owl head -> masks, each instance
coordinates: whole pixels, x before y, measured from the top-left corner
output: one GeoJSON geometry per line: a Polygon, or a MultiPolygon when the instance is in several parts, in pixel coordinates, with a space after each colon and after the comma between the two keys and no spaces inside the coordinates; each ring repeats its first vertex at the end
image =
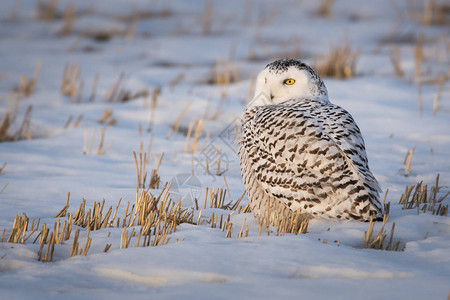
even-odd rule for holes
{"type": "Polygon", "coordinates": [[[269,64],[260,72],[257,78],[254,98],[247,106],[257,106],[275,104],[279,104],[288,100],[294,99],[317,98],[328,103],[328,95],[327,90],[322,80],[316,72],[310,66],[299,60],[295,59],[280,59],[269,64]]]}

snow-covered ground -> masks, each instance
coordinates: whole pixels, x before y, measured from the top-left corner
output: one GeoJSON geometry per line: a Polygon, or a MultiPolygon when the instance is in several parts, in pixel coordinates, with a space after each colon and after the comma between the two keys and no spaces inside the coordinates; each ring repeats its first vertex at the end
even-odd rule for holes
{"type": "MultiPolygon", "coordinates": [[[[329,17],[316,16],[320,1],[156,1],[143,0],[59,1],[50,21],[36,20],[36,5],[53,1],[10,1],[0,2],[0,123],[8,111],[14,110],[14,101],[10,102],[10,90],[19,86],[21,75],[31,77],[40,60],[42,64],[33,93],[18,102],[17,118],[8,132],[12,134],[19,128],[28,107],[32,105],[30,138],[0,143],[0,166],[6,164],[0,176],[0,234],[6,227],[5,240],[0,245],[0,299],[80,299],[142,298],[285,299],[446,299],[450,288],[450,221],[448,216],[437,216],[428,211],[404,210],[398,202],[407,185],[423,181],[430,188],[440,173],[438,198],[447,194],[450,184],[450,114],[448,15],[444,26],[424,26],[407,3],[414,3],[423,10],[424,2],[335,0],[329,17]],[[253,78],[272,59],[292,55],[313,65],[333,47],[344,44],[347,39],[355,51],[362,51],[356,63],[356,77],[345,80],[325,78],[331,101],[347,109],[354,117],[364,135],[371,169],[385,190],[390,189],[385,202],[391,204],[387,233],[395,221],[394,241],[399,240],[402,251],[363,249],[363,237],[369,223],[310,221],[307,234],[276,236],[273,227],[258,236],[259,226],[250,213],[232,215],[233,238],[225,238],[225,232],[208,224],[211,213],[228,215],[229,211],[211,208],[203,210],[200,225],[181,224],[166,246],[135,247],[137,237],[132,237],[129,249],[120,249],[122,228],[107,228],[90,232],[92,243],[86,256],[69,257],[74,237],[55,247],[52,263],[38,261],[37,232],[23,244],[6,242],[16,214],[45,222],[51,229],[70,192],[70,213],[74,213],[84,198],[88,208],[105,198],[105,207],[114,206],[123,198],[118,214],[123,217],[127,201],[135,203],[137,180],[133,151],[139,153],[141,142],[145,153],[151,147],[146,185],[159,157],[165,153],[158,172],[163,183],[177,180],[178,188],[173,190],[174,198],[181,196],[183,208],[192,209],[192,197],[198,197],[201,207],[206,187],[227,188],[223,176],[216,176],[216,169],[225,176],[232,200],[236,201],[244,191],[237,155],[233,146],[234,127],[248,100],[253,78]],[[80,69],[77,93],[74,100],[60,92],[64,67],[75,63],[80,69]],[[122,75],[121,88],[133,93],[148,90],[149,95],[121,103],[108,101],[108,93],[122,75]],[[184,151],[189,123],[198,120],[203,122],[198,151],[192,155],[184,151]],[[98,122],[105,109],[111,110],[115,123],[106,127],[101,155],[97,155],[101,130],[106,126],[98,122]],[[228,85],[213,84],[217,62],[222,69],[229,68],[233,82],[228,85]],[[61,17],[72,2],[76,13],[67,35],[60,36],[65,21],[61,17]],[[417,42],[424,35],[424,57],[420,75],[415,77],[417,42]],[[403,77],[396,77],[389,52],[400,48],[403,77]],[[169,134],[171,127],[189,102],[177,133],[169,134]],[[162,87],[152,117],[151,94],[158,87],[162,87]],[[249,228],[248,237],[236,238],[244,219],[249,228]],[[405,155],[414,148],[410,171],[406,172],[405,155]],[[428,84],[440,74],[446,79],[444,84],[428,84]],[[89,101],[96,76],[98,80],[95,97],[89,101]],[[422,110],[420,114],[418,84],[421,79],[422,110]],[[210,175],[206,173],[206,156],[209,160],[210,175]],[[112,244],[108,252],[102,253],[106,244],[112,244]],[[193,174],[188,182],[183,174],[193,174]],[[212,156],[211,146],[219,149],[212,156]],[[73,120],[64,128],[70,116],[73,120]]],[[[80,246],[86,243],[86,229],[80,227],[80,246]]],[[[450,196],[441,203],[449,205],[450,196]]],[[[249,202],[244,196],[241,207],[249,202]]],[[[194,211],[195,222],[200,212],[194,211]]],[[[376,233],[382,224],[375,224],[376,233]]]]}

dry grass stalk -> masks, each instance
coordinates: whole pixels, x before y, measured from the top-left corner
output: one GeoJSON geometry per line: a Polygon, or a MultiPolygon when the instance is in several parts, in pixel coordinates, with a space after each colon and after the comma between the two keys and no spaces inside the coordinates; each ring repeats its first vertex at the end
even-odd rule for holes
{"type": "Polygon", "coordinates": [[[214,175],[219,176],[223,174],[220,172],[220,161],[219,159],[217,163],[216,174],[214,175]]]}
{"type": "Polygon", "coordinates": [[[111,248],[112,244],[107,244],[104,249],[103,252],[105,253],[111,248]]]}
{"type": "Polygon", "coordinates": [[[169,82],[169,87],[170,91],[173,91],[174,87],[180,83],[185,77],[185,75],[184,73],[180,73],[169,82]]]}
{"type": "Polygon", "coordinates": [[[76,120],[74,123],[73,128],[77,128],[79,125],[82,119],[83,115],[81,113],[80,115],[76,120]]]}
{"type": "Polygon", "coordinates": [[[189,125],[188,132],[187,131],[186,141],[184,149],[184,153],[188,152],[189,148],[189,142],[192,131],[194,125],[194,121],[191,121],[189,125]]]}
{"type": "Polygon", "coordinates": [[[128,90],[122,89],[121,89],[118,94],[116,98],[110,102],[125,102],[143,97],[144,98],[148,97],[149,92],[148,91],[147,89],[143,89],[139,90],[134,93],[128,90]]]}
{"type": "Polygon", "coordinates": [[[88,237],[87,238],[85,246],[83,253],[83,256],[86,256],[91,244],[92,238],[88,237]]]}
{"type": "Polygon", "coordinates": [[[99,145],[97,149],[97,155],[102,155],[106,153],[106,152],[109,148],[109,146],[105,149],[103,151],[104,135],[105,137],[106,126],[102,128],[100,135],[100,140],[99,145]]]}
{"type": "Polygon", "coordinates": [[[4,117],[3,121],[0,122],[0,141],[16,141],[24,138],[28,139],[32,139],[31,133],[31,129],[30,125],[31,121],[32,105],[29,105],[24,115],[23,121],[19,127],[14,133],[10,134],[9,132],[12,125],[10,112],[7,112],[4,117]]]}
{"type": "Polygon", "coordinates": [[[382,202],[384,210],[383,210],[386,215],[389,215],[390,211],[390,202],[386,203],[385,203],[389,190],[390,189],[386,189],[386,191],[382,202]]]}
{"type": "Polygon", "coordinates": [[[271,226],[275,226],[277,229],[276,235],[282,236],[286,233],[303,234],[307,233],[308,226],[310,218],[308,215],[301,214],[300,212],[294,213],[287,208],[282,204],[276,201],[271,201],[266,207],[266,213],[261,217],[260,221],[260,225],[267,229],[271,226]]]}
{"type": "Polygon", "coordinates": [[[202,120],[198,120],[196,123],[194,138],[193,139],[191,149],[191,153],[194,153],[198,151],[198,141],[200,137],[202,132],[202,128],[203,122],[202,120]]]}
{"type": "Polygon", "coordinates": [[[404,158],[403,165],[406,165],[408,159],[410,155],[410,150],[407,150],[407,152],[404,158]]]}
{"type": "MultiPolygon", "coordinates": [[[[17,20],[23,5],[22,1],[16,1],[13,8],[12,9],[10,14],[9,15],[8,19],[13,22],[17,20]]],[[[6,257],[6,254],[5,255],[6,257]]]]}
{"type": "Polygon", "coordinates": [[[140,188],[145,188],[145,183],[147,175],[146,168],[147,159],[147,155],[146,151],[145,153],[140,152],[139,155],[139,163],[137,157],[136,152],[133,152],[136,169],[137,174],[138,186],[140,188]]]}
{"type": "Polygon", "coordinates": [[[448,17],[450,9],[450,4],[444,2],[440,3],[436,3],[434,0],[428,0],[425,4],[423,11],[423,15],[421,21],[423,25],[427,26],[436,25],[443,26],[448,24],[448,17]]]}
{"type": "Polygon", "coordinates": [[[228,194],[230,201],[231,199],[231,195],[228,185],[225,175],[222,175],[222,177],[223,177],[226,188],[226,190],[228,194]]]}
{"type": "Polygon", "coordinates": [[[104,96],[104,100],[107,102],[121,103],[129,101],[143,97],[148,97],[149,93],[148,89],[145,88],[134,92],[121,87],[123,83],[125,76],[122,72],[119,76],[117,81],[113,84],[111,86],[107,91],[104,96]]]}
{"type": "MultiPolygon", "coordinates": [[[[81,34],[79,40],[74,43],[69,49],[69,51],[73,51],[78,45],[81,41],[83,39],[91,39],[97,42],[106,42],[114,38],[115,37],[126,37],[126,35],[128,31],[126,30],[120,30],[113,28],[91,28],[87,27],[81,34]]],[[[120,52],[120,47],[119,50],[120,52]]]]}
{"type": "MultiPolygon", "coordinates": [[[[64,241],[69,239],[71,231],[71,226],[70,215],[68,219],[70,225],[67,226],[68,222],[66,220],[61,228],[59,219],[55,222],[53,231],[50,232],[49,228],[44,224],[41,231],[36,238],[35,241],[40,237],[39,243],[38,256],[39,261],[47,262],[51,262],[53,258],[54,248],[55,250],[55,244],[62,244],[64,241]],[[47,249],[44,256],[43,256],[45,245],[47,243],[47,249]]],[[[38,227],[36,227],[28,237],[27,239],[35,232],[36,232],[38,227]]],[[[27,240],[25,239],[21,242],[23,243],[27,240]]]]}
{"type": "Polygon", "coordinates": [[[423,181],[419,182],[415,185],[408,185],[405,187],[405,191],[401,196],[401,197],[398,203],[402,205],[402,209],[413,209],[417,208],[418,212],[421,210],[425,213],[426,211],[430,211],[434,215],[446,216],[448,213],[448,205],[444,205],[441,203],[450,193],[449,191],[444,195],[440,197],[437,196],[441,188],[439,185],[439,173],[436,178],[435,185],[430,188],[428,193],[428,185],[423,185],[423,181]]]}
{"type": "Polygon", "coordinates": [[[136,28],[140,18],[141,17],[137,14],[135,14],[131,19],[131,20],[125,33],[125,39],[127,43],[130,43],[134,39],[136,32],[136,28]]]}
{"type": "Polygon", "coordinates": [[[121,73],[120,74],[117,81],[108,89],[104,96],[104,99],[108,102],[113,102],[113,98],[114,99],[119,88],[122,83],[123,77],[124,79],[124,75],[125,74],[121,73]]]}
{"type": "Polygon", "coordinates": [[[439,99],[439,94],[435,93],[434,95],[433,106],[433,117],[435,117],[437,112],[441,107],[438,103],[439,99]]]}
{"type": "Polygon", "coordinates": [[[432,21],[433,14],[434,0],[428,0],[425,5],[423,17],[422,22],[422,24],[426,26],[430,26],[432,21]]]}
{"type": "MultiPolygon", "coordinates": [[[[115,226],[124,228],[121,238],[121,248],[126,248],[130,245],[132,238],[137,236],[135,245],[150,246],[158,246],[167,244],[170,240],[169,235],[177,230],[177,226],[182,223],[193,223],[193,213],[181,208],[181,201],[174,203],[169,198],[169,191],[171,184],[166,183],[158,196],[154,196],[143,189],[136,188],[136,202],[132,206],[128,201],[123,221],[119,219],[115,222],[121,199],[119,201],[114,212],[111,205],[105,214],[104,208],[105,200],[101,202],[94,202],[93,207],[88,209],[86,205],[86,200],[83,200],[74,214],[68,213],[70,193],[68,193],[65,205],[56,216],[58,218],[67,217],[63,224],[59,218],[55,223],[52,232],[45,223],[34,241],[39,240],[38,259],[44,261],[52,262],[55,244],[61,244],[73,237],[70,256],[87,255],[92,240],[89,236],[90,230],[98,230],[115,226]],[[80,228],[87,228],[85,248],[80,247],[79,237],[81,232],[80,228]],[[71,235],[73,226],[76,226],[75,235],[71,235]],[[131,227],[140,226],[139,231],[131,227]],[[127,228],[132,228],[130,233],[127,228]]],[[[16,216],[13,227],[7,241],[24,243],[39,229],[39,221],[36,226],[34,219],[31,226],[31,233],[27,235],[29,220],[25,213],[22,217],[16,216]]],[[[211,207],[221,207],[225,209],[236,208],[240,200],[233,205],[232,203],[224,204],[226,190],[218,189],[213,189],[209,194],[211,207]]],[[[223,217],[216,214],[212,219],[212,227],[227,228],[228,236],[232,237],[232,226],[229,215],[227,222],[223,223],[223,217]]],[[[243,237],[248,236],[248,226],[242,226],[239,236],[243,237]]],[[[109,250],[112,244],[106,244],[104,252],[109,250]]],[[[6,228],[2,235],[2,242],[5,237],[6,228]]],[[[201,214],[200,211],[198,222],[200,222],[201,214]]]]}
{"type": "Polygon", "coordinates": [[[396,76],[401,77],[405,76],[401,66],[401,48],[397,46],[392,46],[389,48],[390,60],[392,65],[394,69],[396,76]]]}
{"type": "MultiPolygon", "coordinates": [[[[144,190],[136,189],[136,202],[129,211],[130,203],[128,202],[122,224],[124,228],[121,237],[121,248],[128,248],[131,238],[135,236],[135,230],[133,227],[129,233],[127,229],[133,226],[141,226],[136,245],[139,245],[140,238],[144,237],[144,242],[141,246],[155,246],[167,244],[170,239],[169,234],[176,231],[176,226],[182,223],[192,223],[193,214],[181,209],[181,202],[174,203],[168,198],[169,194],[170,184],[166,184],[163,188],[160,194],[156,197],[144,190]],[[153,240],[150,236],[154,236],[153,240]]],[[[91,243],[91,238],[89,238],[89,231],[113,226],[117,211],[120,204],[120,199],[111,221],[109,220],[112,210],[111,206],[103,218],[104,198],[101,204],[94,202],[94,207],[86,212],[86,201],[84,200],[74,215],[69,215],[68,220],[73,221],[73,225],[79,226],[88,230],[86,245],[84,249],[80,249],[78,240],[80,232],[77,226],[71,252],[71,256],[78,255],[86,255],[91,243]]],[[[66,221],[62,230],[60,232],[59,219],[52,234],[55,236],[55,241],[61,240],[64,235],[68,239],[67,235],[64,234],[66,226],[66,221]]],[[[41,244],[48,243],[49,232],[44,224],[41,237],[41,244]]],[[[104,252],[108,251],[111,245],[105,247],[104,252]]],[[[17,218],[16,224],[20,224],[21,219],[17,218]]],[[[65,211],[66,206],[62,211],[65,211]]]]}
{"type": "MultiPolygon", "coordinates": [[[[237,201],[233,203],[230,196],[230,201],[226,203],[225,199],[227,191],[226,189],[218,188],[208,188],[208,186],[205,190],[203,209],[210,208],[216,208],[224,210],[241,211],[245,210],[239,205],[242,199],[245,194],[245,190],[244,192],[237,201]]],[[[198,211],[198,203],[196,208],[198,211]]]]}
{"type": "Polygon", "coordinates": [[[390,214],[390,206],[391,202],[389,202],[384,204],[383,205],[384,213],[388,215],[390,214]]]}
{"type": "Polygon", "coordinates": [[[77,90],[80,86],[79,81],[81,72],[79,66],[76,64],[69,64],[64,67],[61,84],[60,87],[60,91],[63,95],[68,96],[70,97],[71,101],[71,102],[75,102],[75,99],[77,94],[77,90]]]}
{"type": "Polygon", "coordinates": [[[414,75],[417,79],[418,78],[422,75],[422,66],[424,59],[424,51],[423,49],[425,38],[423,34],[421,34],[417,39],[416,43],[414,47],[414,54],[415,68],[414,75]]]}
{"type": "Polygon", "coordinates": [[[239,207],[238,214],[245,213],[247,213],[251,211],[250,208],[250,203],[249,203],[244,207],[239,207]]]}
{"type": "Polygon", "coordinates": [[[315,69],[320,76],[325,77],[331,77],[341,79],[351,78],[355,76],[355,69],[357,60],[361,54],[361,50],[352,50],[350,43],[349,43],[348,38],[343,45],[333,47],[323,59],[319,63],[315,63],[315,69]]]}
{"type": "Polygon", "coordinates": [[[163,152],[158,160],[156,169],[152,169],[150,181],[149,188],[152,189],[159,188],[160,180],[160,176],[158,175],[158,171],[160,167],[162,160],[164,156],[164,152],[163,152]]]}
{"type": "Polygon", "coordinates": [[[59,32],[57,33],[61,36],[66,36],[71,34],[72,32],[73,24],[75,13],[75,7],[73,3],[69,3],[66,8],[64,12],[63,19],[63,24],[59,32]]]}
{"type": "Polygon", "coordinates": [[[0,166],[0,175],[6,166],[7,164],[7,162],[4,162],[2,166],[1,168],[0,166]]]}
{"type": "Polygon", "coordinates": [[[232,236],[233,231],[232,230],[232,224],[231,222],[227,222],[226,227],[226,238],[231,238],[232,236]]]}
{"type": "Polygon", "coordinates": [[[406,161],[406,165],[407,165],[405,170],[406,172],[410,172],[411,170],[411,165],[412,157],[415,151],[416,147],[415,145],[411,151],[408,150],[407,155],[405,158],[404,163],[404,165],[406,161]]]}
{"type": "Polygon", "coordinates": [[[89,102],[93,102],[95,100],[97,87],[98,85],[99,78],[99,74],[97,73],[95,76],[91,91],[90,97],[89,98],[89,102]]]}
{"type": "Polygon", "coordinates": [[[231,210],[237,210],[240,203],[244,196],[246,192],[245,189],[244,191],[239,198],[231,208],[231,210]]]}
{"type": "Polygon", "coordinates": [[[368,231],[364,233],[364,242],[363,247],[365,248],[381,250],[392,251],[399,251],[400,241],[398,241],[393,244],[393,238],[395,226],[395,223],[393,223],[388,244],[385,248],[384,246],[384,242],[387,236],[384,228],[390,216],[384,215],[382,224],[380,229],[378,233],[374,236],[373,236],[375,224],[373,221],[373,216],[371,216],[368,231]]]}
{"type": "Polygon", "coordinates": [[[78,255],[78,251],[79,245],[78,240],[80,232],[80,231],[77,227],[76,229],[74,238],[70,255],[72,257],[78,255]]]}
{"type": "Polygon", "coordinates": [[[68,192],[67,195],[66,205],[63,208],[55,217],[55,218],[64,217],[66,216],[67,212],[67,211],[69,207],[70,192],[68,192]]]}
{"type": "Polygon", "coordinates": [[[21,135],[27,139],[32,139],[30,127],[31,121],[31,119],[32,105],[29,105],[25,113],[24,118],[19,128],[15,134],[14,133],[14,137],[16,140],[20,138],[21,135]]]}
{"type": "MultiPolygon", "coordinates": [[[[244,220],[239,233],[238,233],[236,237],[238,238],[242,238],[243,236],[243,232],[246,221],[245,217],[244,220]]],[[[248,224],[247,227],[248,229],[248,224]]]]}
{"type": "Polygon", "coordinates": [[[46,3],[41,0],[37,1],[36,12],[36,16],[37,20],[46,21],[48,22],[53,20],[56,16],[57,12],[57,8],[58,0],[51,0],[47,3],[46,3]]]}
{"type": "Polygon", "coordinates": [[[205,0],[203,13],[201,18],[202,24],[202,34],[204,35],[208,35],[211,33],[211,29],[213,17],[213,2],[210,0],[205,0]]]}
{"type": "Polygon", "coordinates": [[[209,81],[210,84],[217,85],[225,85],[225,86],[235,82],[239,81],[239,73],[236,67],[230,60],[222,61],[218,58],[214,66],[214,78],[209,81]]]}
{"type": "MultiPolygon", "coordinates": [[[[79,226],[83,228],[87,228],[90,230],[100,230],[101,228],[105,228],[113,226],[114,221],[117,212],[118,206],[111,221],[110,218],[112,211],[112,206],[111,205],[105,214],[103,211],[105,200],[104,198],[101,204],[96,202],[95,201],[92,209],[86,209],[86,201],[84,198],[75,214],[71,215],[74,225],[79,226]]],[[[118,205],[120,204],[121,199],[120,198],[118,205]]]]}
{"type": "Polygon", "coordinates": [[[113,110],[111,109],[104,109],[104,110],[101,116],[98,121],[98,123],[103,124],[109,120],[114,118],[112,118],[113,110]]]}
{"type": "Polygon", "coordinates": [[[201,208],[198,216],[196,224],[199,225],[200,223],[201,218],[202,214],[203,208],[201,208]]]}
{"type": "MultiPolygon", "coordinates": [[[[9,120],[10,123],[14,123],[16,119],[17,114],[20,100],[21,100],[22,96],[20,93],[16,92],[16,91],[13,87],[10,91],[10,94],[8,104],[8,108],[7,113],[9,120]]],[[[5,114],[5,118],[6,120],[6,116],[5,114]]]]}
{"type": "Polygon", "coordinates": [[[17,92],[18,94],[24,97],[28,97],[33,93],[36,83],[38,77],[42,66],[42,59],[37,62],[33,76],[27,81],[26,76],[22,76],[20,82],[17,92]]]}
{"type": "MultiPolygon", "coordinates": [[[[160,94],[161,94],[161,87],[159,86],[152,91],[152,93],[150,105],[150,116],[149,127],[147,130],[147,131],[151,131],[153,127],[154,121],[154,117],[158,99],[160,94]]],[[[145,101],[144,102],[145,104],[145,101]]]]}
{"type": "Polygon", "coordinates": [[[54,249],[55,241],[55,235],[53,231],[50,235],[49,241],[47,246],[47,250],[45,256],[42,260],[44,262],[51,262],[53,258],[54,249]]]}
{"type": "MultiPolygon", "coordinates": [[[[94,128],[89,145],[88,144],[88,128],[86,125],[84,133],[83,154],[84,155],[88,154],[88,155],[92,154],[92,152],[95,140],[96,132],[96,128],[94,128]]],[[[99,144],[97,148],[97,155],[102,155],[106,154],[106,153],[112,145],[112,141],[109,142],[106,147],[103,147],[105,139],[106,126],[101,129],[100,134],[100,139],[99,144]]]]}
{"type": "Polygon", "coordinates": [[[167,138],[170,138],[173,132],[177,133],[179,129],[180,124],[182,120],[188,111],[191,104],[191,102],[190,102],[186,104],[186,105],[177,117],[175,121],[172,125],[167,136],[167,138]]]}
{"type": "Polygon", "coordinates": [[[7,112],[4,117],[3,120],[0,125],[0,141],[2,141],[9,140],[8,130],[11,125],[10,116],[8,112],[7,112]]]}
{"type": "Polygon", "coordinates": [[[211,219],[210,220],[211,228],[216,228],[217,226],[217,219],[218,215],[213,212],[212,215],[211,219]]]}
{"type": "Polygon", "coordinates": [[[140,10],[134,9],[131,13],[115,15],[111,16],[115,19],[122,22],[132,22],[135,20],[145,19],[160,18],[165,18],[170,17],[173,13],[172,11],[168,9],[148,10],[140,10]]]}
{"type": "Polygon", "coordinates": [[[16,215],[14,222],[13,227],[9,236],[7,240],[8,243],[18,243],[22,242],[23,243],[25,238],[25,234],[28,227],[29,218],[27,217],[25,213],[24,212],[23,217],[16,215]],[[22,235],[22,240],[20,240],[20,239],[22,235]]]}
{"type": "MultiPolygon", "coordinates": [[[[435,25],[438,26],[443,26],[447,25],[449,20],[448,17],[450,6],[446,1],[438,1],[430,0],[425,1],[407,1],[407,17],[413,20],[421,23],[422,25],[427,26],[435,25]]],[[[396,10],[399,10],[398,6],[396,10]]]]}
{"type": "Polygon", "coordinates": [[[127,232],[126,227],[124,227],[124,228],[121,235],[121,242],[120,249],[128,248],[129,245],[132,237],[134,233],[134,228],[132,228],[132,230],[130,234],[128,234],[128,230],[127,232]]]}
{"type": "Polygon", "coordinates": [[[315,15],[321,17],[326,18],[330,18],[331,16],[332,10],[332,6],[334,2],[334,0],[322,0],[322,1],[319,7],[315,13],[315,15]]]}
{"type": "Polygon", "coordinates": [[[65,129],[67,129],[72,121],[73,117],[71,114],[63,127],[65,129]]]}
{"type": "Polygon", "coordinates": [[[6,183],[0,191],[0,194],[2,194],[8,185],[8,183],[6,183]]]}

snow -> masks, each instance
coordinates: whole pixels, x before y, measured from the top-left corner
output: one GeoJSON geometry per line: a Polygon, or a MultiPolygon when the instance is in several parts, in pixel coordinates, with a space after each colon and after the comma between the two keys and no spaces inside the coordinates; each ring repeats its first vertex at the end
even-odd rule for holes
{"type": "MultiPolygon", "coordinates": [[[[391,202],[390,218],[386,226],[388,236],[395,221],[394,241],[399,240],[402,251],[363,249],[363,237],[369,223],[310,221],[307,234],[278,236],[265,230],[258,236],[259,225],[250,213],[232,215],[233,239],[225,238],[225,233],[207,223],[212,213],[226,216],[231,211],[209,208],[203,210],[200,225],[181,224],[167,245],[154,247],[135,247],[135,236],[128,249],[120,249],[121,228],[108,228],[89,232],[93,242],[86,256],[69,257],[74,237],[55,247],[53,262],[37,261],[38,243],[34,244],[35,234],[24,244],[0,242],[0,299],[97,299],[138,298],[257,299],[265,298],[340,299],[445,299],[450,289],[450,222],[449,217],[402,209],[398,202],[407,185],[422,181],[430,188],[440,173],[440,198],[450,190],[450,90],[448,86],[448,26],[424,26],[407,17],[406,1],[394,1],[401,13],[393,8],[393,1],[335,1],[329,19],[313,16],[319,3],[302,1],[212,1],[213,18],[209,34],[202,34],[205,1],[120,1],[58,1],[57,12],[59,17],[70,2],[74,3],[77,12],[72,33],[65,37],[57,35],[64,21],[60,17],[48,22],[35,20],[36,0],[0,2],[0,118],[8,111],[10,89],[18,86],[22,75],[31,76],[38,61],[43,61],[33,94],[19,101],[17,119],[9,133],[18,129],[28,106],[32,104],[31,139],[0,143],[0,165],[7,163],[0,175],[0,190],[7,184],[0,196],[0,235],[4,227],[8,236],[16,216],[23,213],[53,228],[56,215],[63,207],[70,191],[70,212],[74,213],[84,198],[89,207],[105,198],[105,207],[114,206],[123,198],[118,214],[123,217],[126,201],[135,202],[137,182],[133,151],[139,152],[141,141],[145,152],[152,144],[147,172],[156,167],[155,158],[165,153],[158,173],[164,183],[195,172],[195,193],[201,206],[206,187],[226,188],[223,177],[205,173],[205,152],[183,153],[190,121],[203,120],[203,131],[198,146],[218,145],[232,201],[236,201],[244,190],[237,156],[229,139],[219,137],[226,128],[232,128],[245,106],[253,76],[273,59],[294,51],[311,64],[348,37],[353,49],[360,49],[355,78],[344,80],[324,78],[332,102],[344,107],[353,115],[364,136],[370,165],[383,190],[390,189],[385,202],[391,202]],[[405,78],[396,77],[389,58],[389,42],[410,35],[416,37],[426,35],[424,73],[429,69],[431,76],[446,74],[447,79],[438,102],[439,108],[433,116],[434,95],[441,89],[439,85],[422,84],[423,111],[420,115],[417,80],[414,76],[414,41],[399,41],[405,78]],[[145,89],[151,93],[158,85],[163,88],[156,105],[153,129],[149,131],[151,95],[122,103],[110,103],[103,97],[123,72],[124,78],[121,87],[133,93],[145,89]],[[74,103],[59,91],[64,68],[69,63],[77,63],[84,86],[81,103],[74,103]],[[130,16],[138,11],[155,13],[138,21],[133,35],[119,34],[103,42],[80,36],[88,29],[126,31],[133,25],[130,16]],[[230,62],[239,75],[238,81],[227,86],[211,85],[217,60],[230,62]],[[101,129],[106,125],[97,122],[105,109],[112,109],[116,124],[106,127],[104,145],[112,144],[103,155],[97,155],[101,129]],[[187,103],[191,103],[178,132],[167,138],[170,128],[187,103]],[[403,162],[407,151],[414,149],[410,172],[406,172],[403,162]],[[249,237],[235,238],[244,220],[249,227],[249,237]],[[96,73],[99,79],[95,101],[88,102],[96,73]],[[92,150],[82,155],[86,131],[92,150]],[[181,75],[181,82],[171,87],[170,82],[181,75]],[[68,128],[63,128],[70,115],[73,119],[68,128]],[[106,244],[113,244],[108,252],[102,253],[106,244]],[[81,114],[80,126],[72,126],[81,114]],[[252,52],[258,59],[251,61],[252,52]]],[[[192,192],[191,182],[184,182],[172,193],[183,196],[192,192]]],[[[191,209],[192,194],[182,200],[183,207],[191,209]]],[[[80,246],[86,244],[86,229],[80,228],[80,246]]],[[[245,206],[248,200],[245,196],[240,205],[245,206]]],[[[442,204],[450,204],[450,196],[442,204]]],[[[376,224],[376,233],[382,224],[376,224]]]]}

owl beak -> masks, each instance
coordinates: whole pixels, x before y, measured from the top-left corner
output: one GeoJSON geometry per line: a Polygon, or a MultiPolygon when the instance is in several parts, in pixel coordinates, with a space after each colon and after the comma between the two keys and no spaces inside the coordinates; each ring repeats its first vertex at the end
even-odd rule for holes
{"type": "Polygon", "coordinates": [[[274,98],[273,94],[271,93],[270,95],[270,99],[273,100],[274,98]]]}

